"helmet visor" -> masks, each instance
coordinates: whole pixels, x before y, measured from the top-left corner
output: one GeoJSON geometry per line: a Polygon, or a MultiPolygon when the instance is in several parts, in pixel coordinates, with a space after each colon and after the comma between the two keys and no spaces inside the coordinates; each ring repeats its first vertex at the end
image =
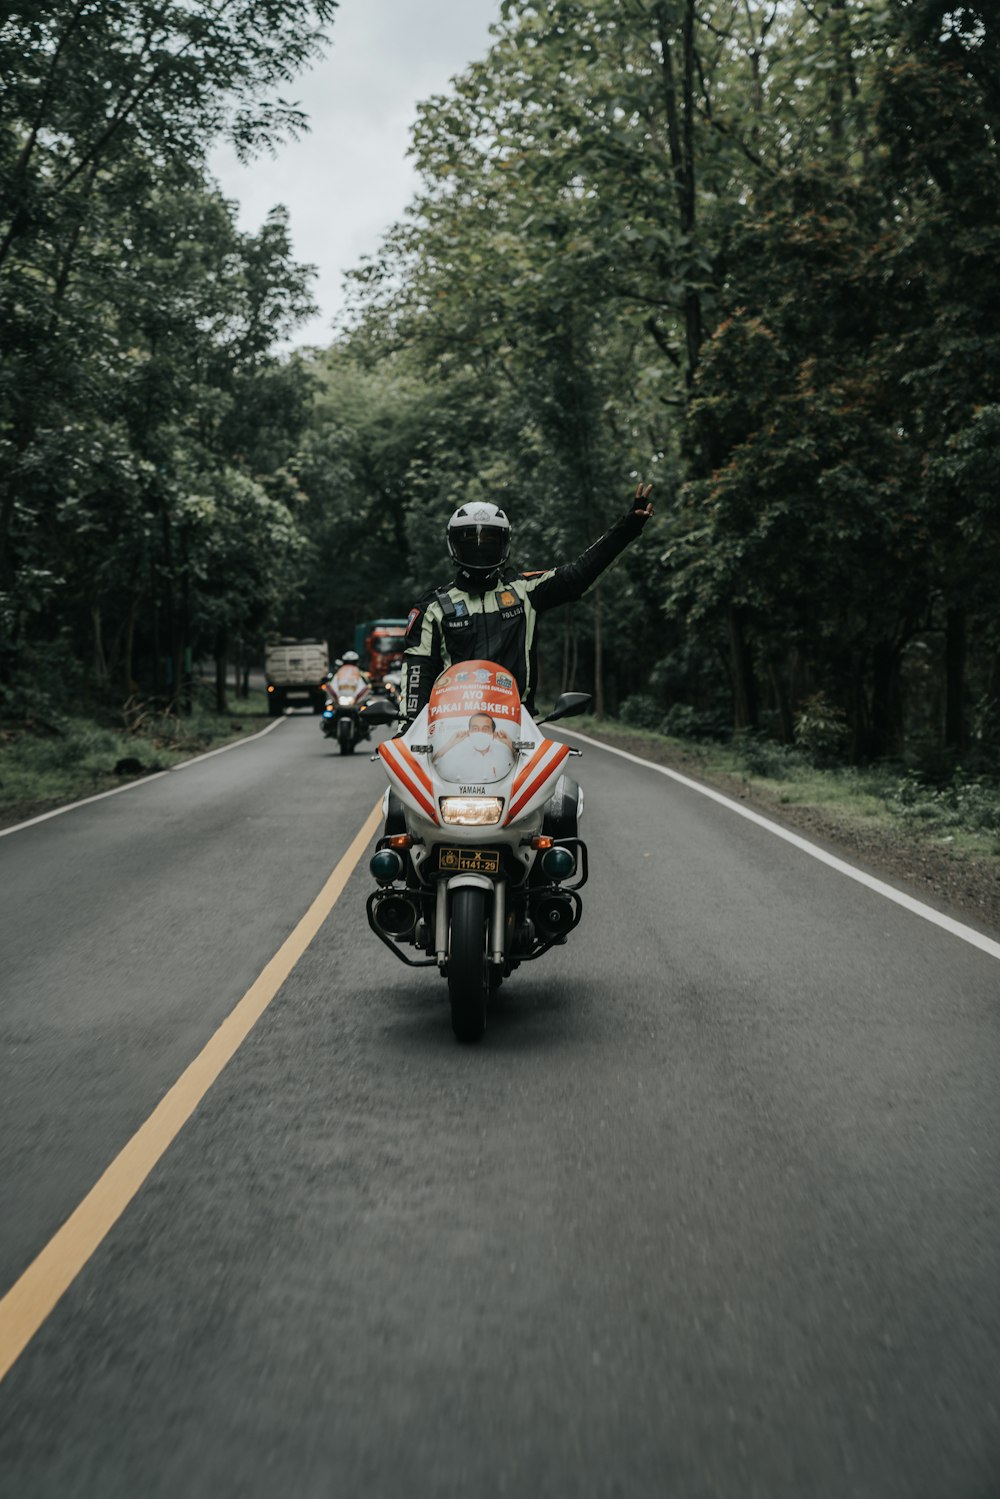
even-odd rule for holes
{"type": "Polygon", "coordinates": [[[494,525],[471,525],[450,529],[448,535],[451,554],[459,566],[471,572],[490,572],[500,567],[507,557],[509,542],[509,533],[506,528],[494,525]]]}

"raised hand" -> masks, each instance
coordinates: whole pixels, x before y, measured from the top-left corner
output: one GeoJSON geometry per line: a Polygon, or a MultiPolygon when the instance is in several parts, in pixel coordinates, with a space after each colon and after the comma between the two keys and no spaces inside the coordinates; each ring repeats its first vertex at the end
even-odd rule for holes
{"type": "Polygon", "coordinates": [[[653,515],[653,507],[649,499],[653,487],[651,483],[644,485],[640,482],[636,489],[635,498],[634,513],[647,519],[653,515]]]}

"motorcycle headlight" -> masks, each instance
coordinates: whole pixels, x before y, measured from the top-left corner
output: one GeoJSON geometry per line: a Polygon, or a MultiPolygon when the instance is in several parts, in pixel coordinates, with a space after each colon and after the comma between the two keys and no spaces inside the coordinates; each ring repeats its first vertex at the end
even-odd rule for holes
{"type": "Polygon", "coordinates": [[[354,698],[352,695],[342,694],[338,696],[338,704],[342,707],[350,707],[354,705],[354,698]]]}
{"type": "Polygon", "coordinates": [[[479,826],[494,825],[499,822],[504,804],[502,798],[483,796],[454,796],[440,798],[440,809],[443,822],[450,825],[479,826]]]}

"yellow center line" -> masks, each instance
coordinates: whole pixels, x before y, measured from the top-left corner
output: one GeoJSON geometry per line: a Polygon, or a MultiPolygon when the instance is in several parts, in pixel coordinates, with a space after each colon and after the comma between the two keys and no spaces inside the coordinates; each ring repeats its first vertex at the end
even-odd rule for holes
{"type": "Polygon", "coordinates": [[[381,821],[381,798],[304,916],[238,1003],[71,1215],[0,1301],[0,1376],[2,1380],[131,1201],[173,1141],[274,998],[332,910],[381,821]]]}

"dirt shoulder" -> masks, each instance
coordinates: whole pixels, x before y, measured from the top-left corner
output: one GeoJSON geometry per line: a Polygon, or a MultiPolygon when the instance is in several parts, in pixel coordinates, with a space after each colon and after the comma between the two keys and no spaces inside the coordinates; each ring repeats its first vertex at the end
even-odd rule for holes
{"type": "Polygon", "coordinates": [[[649,737],[587,725],[587,736],[670,768],[729,795],[785,827],[801,833],[835,853],[940,908],[994,937],[1000,937],[1000,858],[950,850],[905,827],[872,823],[834,808],[808,804],[785,804],[765,781],[724,773],[707,773],[699,755],[649,737]]]}

